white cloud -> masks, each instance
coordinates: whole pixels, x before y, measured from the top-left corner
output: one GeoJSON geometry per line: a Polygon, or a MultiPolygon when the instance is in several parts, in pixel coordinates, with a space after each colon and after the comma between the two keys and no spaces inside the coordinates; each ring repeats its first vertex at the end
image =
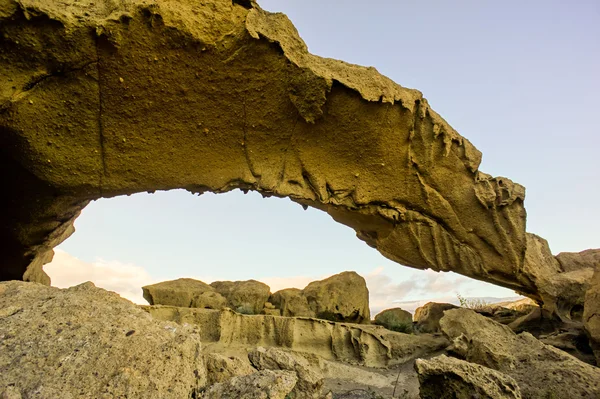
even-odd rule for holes
{"type": "Polygon", "coordinates": [[[100,259],[90,263],[81,260],[60,249],[55,249],[55,255],[52,262],[44,266],[44,270],[51,277],[52,285],[61,288],[67,288],[84,282],[91,281],[97,286],[115,292],[134,303],[147,304],[142,295],[142,286],[156,282],[143,267],[116,261],[107,261],[100,259]]]}

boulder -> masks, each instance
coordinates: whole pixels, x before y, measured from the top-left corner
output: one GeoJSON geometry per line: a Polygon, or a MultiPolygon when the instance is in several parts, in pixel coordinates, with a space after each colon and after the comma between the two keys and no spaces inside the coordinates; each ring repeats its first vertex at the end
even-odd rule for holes
{"type": "Polygon", "coordinates": [[[501,372],[510,376],[519,384],[523,397],[535,399],[545,399],[549,397],[577,399],[582,398],[600,397],[600,369],[585,363],[558,349],[544,344],[528,333],[515,334],[509,327],[495,322],[470,310],[461,308],[448,310],[440,321],[441,330],[453,341],[452,352],[466,360],[501,372]]]}
{"type": "Polygon", "coordinates": [[[271,296],[270,300],[276,308],[280,309],[282,316],[291,317],[315,317],[315,314],[309,307],[307,298],[303,294],[302,290],[295,288],[288,288],[276,292],[271,296]]]}
{"type": "Polygon", "coordinates": [[[413,322],[411,313],[400,308],[393,308],[384,310],[375,316],[374,320],[375,324],[383,326],[388,329],[394,331],[409,333],[413,331],[413,322]]]}
{"type": "Polygon", "coordinates": [[[596,357],[596,363],[600,368],[600,267],[597,267],[585,296],[585,306],[583,315],[584,325],[588,335],[589,335],[591,346],[596,357]]]}
{"type": "Polygon", "coordinates": [[[217,281],[210,284],[215,290],[227,299],[228,306],[239,313],[248,314],[260,314],[264,307],[270,296],[270,287],[264,283],[254,280],[249,280],[245,281],[217,281]]]}
{"type": "Polygon", "coordinates": [[[12,281],[0,284],[0,309],[4,310],[0,316],[0,393],[25,398],[134,398],[177,399],[190,397],[197,387],[206,385],[203,360],[198,354],[202,347],[199,327],[158,321],[137,306],[114,293],[97,288],[90,282],[67,289],[59,289],[38,284],[12,281]]]}
{"type": "Polygon", "coordinates": [[[301,399],[316,399],[320,398],[324,380],[319,369],[315,370],[305,358],[301,354],[276,348],[267,348],[259,347],[249,352],[248,357],[253,366],[259,370],[286,370],[295,372],[299,381],[292,392],[294,398],[301,399]]]}
{"type": "Polygon", "coordinates": [[[417,359],[415,363],[415,370],[417,371],[420,385],[420,399],[426,399],[522,399],[521,392],[516,380],[507,375],[480,365],[442,355],[429,360],[417,359]]]}
{"type": "Polygon", "coordinates": [[[556,260],[560,263],[561,267],[564,272],[569,272],[597,266],[600,265],[600,249],[588,249],[580,252],[562,252],[556,255],[556,260]]]}
{"type": "Polygon", "coordinates": [[[210,387],[198,397],[201,399],[288,399],[290,394],[296,385],[297,381],[296,373],[289,371],[279,371],[264,370],[245,376],[234,377],[223,383],[218,383],[210,387]]]}
{"type": "Polygon", "coordinates": [[[446,310],[458,308],[457,306],[446,303],[441,303],[429,302],[424,305],[416,309],[414,314],[415,330],[425,333],[436,333],[440,331],[440,320],[443,316],[446,310]]]}
{"type": "Polygon", "coordinates": [[[189,307],[215,309],[223,309],[227,304],[227,300],[221,295],[211,286],[201,281],[188,278],[181,278],[176,280],[162,282],[155,284],[142,287],[143,295],[150,305],[165,305],[183,307],[189,307]]]}
{"type": "Polygon", "coordinates": [[[274,306],[271,302],[265,302],[263,309],[261,313],[262,314],[266,315],[279,316],[281,315],[281,311],[274,306]]]}
{"type": "Polygon", "coordinates": [[[303,291],[303,295],[306,297],[310,310],[319,318],[333,321],[359,323],[370,323],[369,294],[364,278],[354,272],[343,272],[323,280],[311,282],[303,291]]]}
{"type": "Polygon", "coordinates": [[[243,376],[255,373],[257,370],[252,367],[249,362],[233,356],[228,357],[218,353],[209,353],[204,356],[206,375],[206,386],[209,387],[217,383],[221,383],[226,382],[232,378],[238,376],[243,376]]]}

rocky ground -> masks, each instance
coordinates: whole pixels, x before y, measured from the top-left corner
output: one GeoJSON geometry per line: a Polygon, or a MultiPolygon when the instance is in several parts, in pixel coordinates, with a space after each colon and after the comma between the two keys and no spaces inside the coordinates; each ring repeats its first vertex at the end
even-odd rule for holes
{"type": "Polygon", "coordinates": [[[461,308],[447,310],[439,321],[440,334],[407,334],[390,331],[380,326],[333,322],[324,320],[263,315],[242,315],[232,311],[155,306],[141,307],[89,283],[63,290],[38,284],[12,281],[0,283],[0,397],[13,399],[24,398],[293,398],[371,398],[600,398],[600,369],[540,341],[528,333],[515,334],[510,328],[471,310],[461,308]]]}

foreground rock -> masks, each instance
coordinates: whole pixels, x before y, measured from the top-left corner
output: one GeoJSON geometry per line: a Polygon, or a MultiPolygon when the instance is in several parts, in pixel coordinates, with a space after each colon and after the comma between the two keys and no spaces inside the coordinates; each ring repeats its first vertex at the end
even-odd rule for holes
{"type": "Polygon", "coordinates": [[[245,281],[217,281],[210,284],[217,292],[227,299],[228,306],[238,312],[246,314],[260,314],[269,298],[270,294],[270,288],[267,284],[254,280],[249,280],[245,281]]]}
{"type": "Polygon", "coordinates": [[[183,278],[175,280],[162,282],[155,284],[142,287],[144,298],[148,301],[150,305],[165,305],[183,307],[192,307],[214,309],[221,309],[227,305],[227,300],[212,287],[201,281],[188,278],[183,278]]]}
{"type": "Polygon", "coordinates": [[[519,386],[514,379],[502,373],[480,365],[442,355],[428,360],[418,359],[415,364],[415,368],[419,376],[420,388],[420,399],[426,399],[518,399],[522,398],[519,386]]]}
{"type": "Polygon", "coordinates": [[[143,308],[157,319],[185,324],[195,324],[201,327],[202,341],[208,344],[214,343],[227,347],[275,347],[291,349],[299,352],[317,355],[327,360],[341,361],[371,367],[384,367],[407,362],[412,359],[424,356],[446,347],[449,342],[442,336],[404,334],[390,331],[380,326],[330,322],[320,319],[279,317],[263,315],[248,316],[228,310],[218,311],[203,309],[182,308],[162,306],[147,306],[143,308]]]}
{"type": "Polygon", "coordinates": [[[416,309],[414,316],[415,328],[417,331],[425,333],[435,333],[440,332],[440,320],[444,315],[445,310],[456,309],[458,306],[446,303],[438,303],[430,302],[416,309]]]}
{"type": "Polygon", "coordinates": [[[388,329],[394,331],[409,333],[413,331],[413,322],[411,313],[400,308],[393,308],[384,310],[375,316],[375,324],[383,326],[388,329]]]}
{"type": "Polygon", "coordinates": [[[293,397],[299,399],[319,399],[322,395],[322,389],[324,381],[321,373],[316,372],[307,360],[302,356],[289,351],[285,351],[277,348],[264,348],[260,347],[249,352],[248,356],[250,361],[255,368],[259,370],[283,370],[292,371],[296,373],[298,381],[292,392],[293,397]]]}
{"type": "Polygon", "coordinates": [[[589,336],[592,348],[596,357],[596,363],[600,368],[600,266],[598,266],[591,281],[585,297],[585,308],[583,316],[585,328],[589,336]]]}
{"type": "Polygon", "coordinates": [[[200,398],[205,399],[288,399],[297,382],[297,377],[294,372],[286,371],[277,371],[265,370],[250,375],[235,377],[224,383],[215,384],[206,391],[201,394],[200,398]]]}
{"type": "Polygon", "coordinates": [[[309,307],[316,317],[332,321],[358,323],[370,323],[369,294],[365,279],[354,272],[343,272],[320,281],[311,282],[308,286],[304,288],[303,293],[307,300],[309,307]]]}
{"type": "Polygon", "coordinates": [[[137,306],[113,293],[100,289],[89,283],[63,290],[33,283],[7,282],[0,285],[0,397],[5,390],[16,392],[24,398],[125,398],[187,398],[206,382],[204,363],[200,355],[201,345],[199,328],[157,321],[137,306]]]}
{"type": "Polygon", "coordinates": [[[453,341],[452,351],[468,361],[499,371],[512,377],[519,384],[523,397],[537,399],[545,399],[549,397],[564,398],[588,398],[600,397],[600,369],[587,364],[551,346],[543,344],[528,333],[516,334],[508,327],[495,322],[467,309],[454,309],[446,311],[440,322],[442,331],[453,341]]]}

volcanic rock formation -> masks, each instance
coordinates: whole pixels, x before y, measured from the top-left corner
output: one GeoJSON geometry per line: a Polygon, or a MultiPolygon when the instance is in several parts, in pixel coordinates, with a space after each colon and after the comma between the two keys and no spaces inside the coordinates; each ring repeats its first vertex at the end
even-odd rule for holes
{"type": "Polygon", "coordinates": [[[5,0],[0,3],[0,168],[3,172],[0,236],[5,248],[0,259],[0,280],[20,279],[50,284],[42,266],[53,258],[52,248],[73,233],[73,221],[90,200],[138,192],[183,188],[194,193],[255,190],[266,196],[288,197],[299,204],[324,210],[339,222],[354,228],[359,238],[399,264],[422,269],[448,270],[513,289],[568,315],[582,313],[578,295],[589,272],[567,270],[547,251],[525,232],[524,188],[504,177],[493,177],[478,170],[482,154],[434,112],[420,92],[399,86],[373,69],[311,55],[286,15],[265,12],[253,1],[210,0],[201,2],[124,0],[119,2],[32,0],[5,0]]]}

